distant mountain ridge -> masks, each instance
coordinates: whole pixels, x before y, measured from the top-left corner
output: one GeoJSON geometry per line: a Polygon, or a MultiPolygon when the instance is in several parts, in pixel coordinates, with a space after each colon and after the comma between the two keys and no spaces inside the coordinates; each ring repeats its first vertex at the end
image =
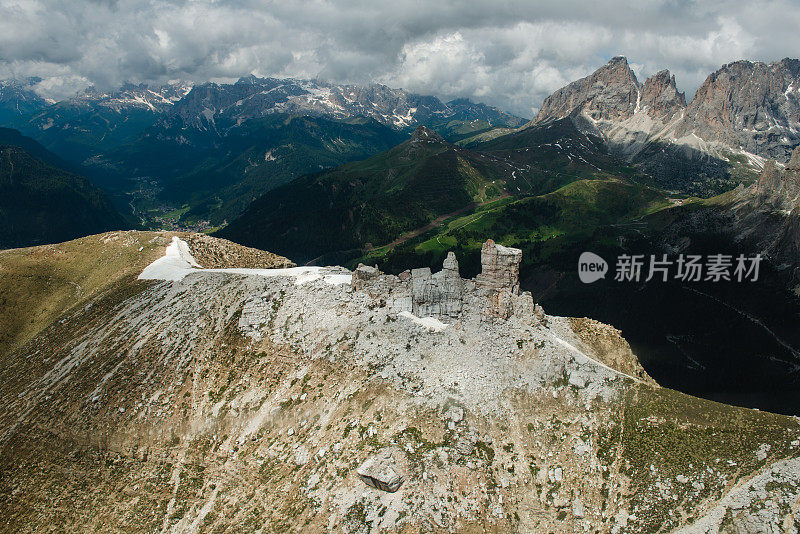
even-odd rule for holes
{"type": "Polygon", "coordinates": [[[254,199],[269,190],[302,175],[374,155],[399,143],[421,123],[455,140],[497,128],[515,128],[526,121],[492,107],[460,98],[446,103],[437,98],[375,84],[365,86],[333,84],[317,80],[278,79],[247,76],[234,83],[172,83],[157,87],[128,84],[111,93],[89,88],[74,97],[24,115],[17,115],[9,123],[63,158],[128,205],[132,201],[144,224],[162,225],[164,215],[181,211],[180,225],[198,230],[219,225],[235,217],[254,199]]]}
{"type": "MultiPolygon", "coordinates": [[[[481,122],[481,128],[521,126],[525,120],[493,107],[461,98],[446,103],[434,96],[421,95],[379,84],[362,86],[350,84],[340,85],[317,80],[262,78],[251,75],[232,83],[200,83],[175,82],[159,86],[126,83],[116,91],[106,92],[90,87],[71,98],[57,103],[47,102],[19,81],[0,82],[0,113],[6,113],[1,117],[35,138],[52,136],[48,130],[59,131],[66,135],[77,135],[91,126],[91,116],[100,115],[109,122],[108,112],[151,114],[162,120],[161,128],[176,126],[224,133],[248,120],[276,114],[300,115],[344,120],[360,117],[370,118],[395,129],[412,128],[419,124],[436,127],[453,120],[481,122]]],[[[155,117],[147,124],[141,125],[140,132],[157,121],[155,117]]],[[[112,131],[121,126],[110,123],[106,129],[112,131]]],[[[111,118],[111,123],[122,121],[111,118]]]]}
{"type": "Polygon", "coordinates": [[[372,118],[381,123],[396,128],[404,128],[452,117],[462,112],[467,115],[466,120],[483,119],[491,126],[518,126],[523,122],[520,118],[483,104],[476,104],[464,99],[444,103],[438,97],[421,95],[379,84],[363,85],[338,85],[316,80],[261,78],[251,75],[231,84],[209,83],[198,85],[174,106],[170,113],[170,118],[180,118],[186,125],[201,129],[215,129],[221,119],[227,126],[240,124],[246,120],[283,112],[292,115],[325,116],[337,119],[360,117],[372,118]]]}
{"type": "Polygon", "coordinates": [[[800,144],[800,61],[788,58],[769,64],[759,62],[739,61],[725,65],[709,76],[688,105],[684,94],[677,90],[674,76],[665,70],[650,77],[642,84],[637,79],[626,58],[619,55],[589,76],[573,82],[546,98],[538,114],[527,127],[569,117],[585,129],[603,137],[611,148],[636,163],[656,178],[663,187],[684,189],[695,194],[703,192],[696,182],[723,180],[723,187],[732,187],[736,182],[727,179],[729,164],[738,165],[751,173],[760,172],[766,159],[774,159],[781,164],[787,163],[794,148],[800,144]]]}
{"type": "Polygon", "coordinates": [[[32,113],[42,109],[52,104],[33,91],[33,86],[42,80],[38,78],[28,78],[24,80],[0,80],[0,123],[5,123],[10,121],[21,115],[32,113]]]}
{"type": "MultiPolygon", "coordinates": [[[[190,84],[176,83],[152,88],[145,84],[138,85],[126,84],[116,91],[104,92],[91,87],[79,93],[75,97],[59,102],[38,107],[25,114],[19,114],[5,121],[7,125],[19,130],[24,134],[34,139],[63,158],[77,164],[83,164],[89,159],[99,154],[135,140],[143,130],[150,126],[192,88],[190,84]]],[[[0,98],[6,93],[0,90],[0,98]]]]}

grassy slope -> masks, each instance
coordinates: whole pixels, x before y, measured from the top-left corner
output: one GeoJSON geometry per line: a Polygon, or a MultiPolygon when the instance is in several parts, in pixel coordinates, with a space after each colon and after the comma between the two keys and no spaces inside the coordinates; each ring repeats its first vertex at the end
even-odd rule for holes
{"type": "MultiPolygon", "coordinates": [[[[194,373],[177,373],[174,359],[156,343],[133,352],[98,350],[97,360],[73,374],[51,403],[42,403],[6,444],[0,465],[0,518],[15,531],[118,529],[128,531],[158,530],[166,520],[171,527],[185,518],[192,521],[207,502],[210,512],[199,521],[201,532],[232,530],[325,530],[330,510],[308,495],[309,479],[332,492],[369,492],[353,473],[361,460],[383,446],[401,444],[412,467],[403,493],[414,496],[437,487],[421,478],[448,480],[453,499],[440,502],[445,511],[475,488],[483,490],[481,504],[458,527],[466,532],[503,532],[524,530],[521,520],[540,521],[534,531],[573,532],[583,527],[569,507],[552,506],[553,498],[579,495],[589,511],[606,513],[597,528],[611,531],[616,510],[624,509],[637,518],[628,520],[628,531],[668,531],[698,519],[701,509],[774,461],[797,455],[798,424],[791,418],[724,405],[629,381],[620,398],[587,402],[567,383],[545,384],[556,391],[508,390],[508,412],[497,419],[466,413],[470,426],[493,439],[479,442],[469,453],[444,464],[436,456],[454,450],[459,436],[444,426],[441,411],[422,408],[412,394],[385,386],[344,359],[306,361],[290,347],[254,346],[237,334],[235,313],[227,328],[209,331],[195,351],[194,373]],[[258,430],[258,438],[238,444],[234,455],[220,448],[226,437],[240,430],[258,408],[233,409],[250,405],[253,385],[267,393],[266,406],[274,406],[273,417],[258,430]],[[142,395],[141,387],[148,387],[145,398],[155,399],[154,390],[174,392],[143,419],[118,409],[129,398],[129,409],[142,395]],[[133,380],[117,376],[97,407],[84,402],[121,356],[133,380]],[[294,462],[294,450],[311,443],[340,445],[301,466],[294,462]],[[498,497],[503,496],[507,516],[487,522],[498,497]],[[590,447],[585,455],[577,454],[574,440],[575,435],[590,447]],[[563,468],[564,480],[555,481],[546,474],[555,467],[563,468]],[[702,490],[678,481],[679,476],[703,483],[702,490]],[[772,446],[763,460],[756,455],[764,444],[772,446]],[[152,372],[154,383],[144,386],[140,377],[152,372]],[[222,409],[212,417],[212,406],[221,400],[222,409]],[[467,461],[480,467],[465,470],[467,461]],[[666,496],[656,484],[667,485],[666,496]]],[[[69,353],[69,332],[106,324],[120,295],[114,294],[105,305],[98,297],[91,313],[76,312],[63,327],[64,341],[53,330],[40,338],[43,346],[53,348],[54,362],[69,353]]],[[[345,515],[356,529],[369,526],[362,504],[354,501],[345,515]]],[[[447,531],[412,515],[398,531],[447,531]]]]}
{"type": "Polygon", "coordinates": [[[468,275],[477,273],[481,243],[490,237],[503,244],[522,248],[525,266],[549,262],[553,254],[560,254],[592,236],[598,227],[613,224],[623,224],[669,206],[669,201],[657,190],[612,178],[575,181],[553,192],[538,196],[503,200],[483,206],[473,213],[453,218],[431,232],[392,250],[385,248],[372,251],[360,261],[380,264],[389,271],[403,270],[416,263],[438,265],[448,250],[455,250],[468,275]]]}
{"type": "Polygon", "coordinates": [[[275,251],[301,262],[316,258],[326,263],[346,262],[373,248],[384,250],[387,245],[455,211],[475,208],[480,212],[496,205],[492,202],[508,196],[537,195],[553,191],[575,180],[594,178],[605,179],[637,177],[635,171],[609,155],[600,142],[577,131],[571,122],[562,121],[548,126],[515,133],[469,149],[462,149],[442,142],[406,143],[364,161],[343,166],[331,171],[301,178],[284,187],[264,195],[250,206],[243,216],[221,231],[220,235],[248,245],[275,251]]]}
{"type": "Polygon", "coordinates": [[[0,354],[3,358],[13,350],[31,339],[68,310],[75,309],[89,302],[118,280],[136,275],[148,264],[163,253],[164,241],[152,241],[158,234],[151,232],[111,232],[106,234],[94,235],[59,244],[0,251],[0,354]]]}
{"type": "MultiPolygon", "coordinates": [[[[148,265],[162,255],[174,232],[121,231],[88,236],[64,243],[0,251],[0,359],[24,344],[66,313],[79,311],[81,307],[103,295],[121,281],[135,278],[148,265]]],[[[245,248],[233,243],[199,234],[178,233],[180,237],[188,242],[198,263],[207,268],[230,267],[274,268],[292,265],[286,259],[267,252],[245,248]]]]}
{"type": "Polygon", "coordinates": [[[244,244],[278,252],[297,260],[306,261],[322,254],[388,243],[404,232],[426,224],[439,216],[465,207],[474,202],[481,202],[502,196],[505,182],[509,180],[511,169],[506,163],[441,142],[408,142],[361,162],[341,166],[334,170],[301,178],[256,200],[242,217],[219,233],[223,236],[244,244]]]}

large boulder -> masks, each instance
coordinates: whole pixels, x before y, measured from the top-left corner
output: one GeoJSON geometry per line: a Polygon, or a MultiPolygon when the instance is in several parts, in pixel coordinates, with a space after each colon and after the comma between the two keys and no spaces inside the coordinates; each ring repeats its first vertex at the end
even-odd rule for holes
{"type": "Polygon", "coordinates": [[[388,492],[396,492],[400,487],[404,481],[403,453],[398,447],[387,447],[380,450],[373,456],[364,461],[357,469],[357,473],[364,483],[376,489],[388,492]]]}

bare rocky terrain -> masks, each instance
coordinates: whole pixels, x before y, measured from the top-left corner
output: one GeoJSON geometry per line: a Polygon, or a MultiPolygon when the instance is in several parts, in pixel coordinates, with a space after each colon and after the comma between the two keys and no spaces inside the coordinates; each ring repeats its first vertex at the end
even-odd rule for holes
{"type": "Polygon", "coordinates": [[[530,124],[540,124],[572,115],[585,118],[593,130],[607,137],[612,145],[619,145],[625,152],[634,153],[646,143],[655,141],[665,144],[675,144],[722,156],[721,147],[736,152],[745,152],[763,159],[774,159],[784,165],[800,140],[798,129],[800,125],[800,60],[787,58],[770,64],[758,62],[738,61],[723,66],[708,77],[688,105],[684,93],[678,92],[674,76],[665,70],[650,77],[642,84],[638,81],[624,56],[614,58],[591,75],[571,83],[545,99],[539,112],[530,124]]]}
{"type": "MultiPolygon", "coordinates": [[[[800,428],[796,419],[700,400],[659,386],[646,374],[619,331],[595,321],[548,316],[518,285],[519,251],[487,242],[482,249],[482,273],[472,280],[461,279],[456,256],[449,256],[441,273],[419,268],[393,277],[365,265],[352,272],[342,268],[294,267],[279,257],[262,264],[238,262],[260,256],[205,237],[129,233],[84,238],[96,255],[139,250],[126,260],[127,274],[97,285],[91,296],[63,308],[56,318],[0,358],[0,526],[7,532],[610,532],[726,531],[795,532],[800,528],[800,428]]],[[[6,270],[22,260],[5,252],[1,257],[6,270]]]]}
{"type": "Polygon", "coordinates": [[[793,150],[800,142],[800,61],[788,58],[768,64],[760,62],[738,61],[725,65],[709,75],[688,104],[685,95],[677,90],[675,77],[664,69],[640,83],[625,58],[619,55],[591,75],[568,84],[545,99],[540,110],[528,126],[544,125],[563,119],[570,119],[584,132],[601,138],[612,152],[623,157],[650,177],[660,187],[707,198],[733,188],[740,183],[750,184],[770,158],[782,166],[788,163],[793,150]]]}

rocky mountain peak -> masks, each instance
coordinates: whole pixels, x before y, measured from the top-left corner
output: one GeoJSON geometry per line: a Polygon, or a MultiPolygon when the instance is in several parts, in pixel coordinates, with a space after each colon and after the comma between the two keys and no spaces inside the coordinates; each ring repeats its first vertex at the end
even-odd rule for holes
{"type": "Polygon", "coordinates": [[[675,78],[668,70],[663,70],[649,77],[643,84],[639,84],[626,59],[619,55],[590,75],[567,85],[545,99],[538,114],[528,125],[532,126],[570,117],[575,119],[579,128],[604,138],[610,149],[630,160],[646,166],[649,172],[662,173],[666,163],[659,160],[665,146],[681,145],[681,152],[676,154],[700,152],[711,155],[717,163],[708,166],[708,173],[718,173],[734,157],[747,153],[747,166],[757,173],[765,160],[772,159],[784,164],[788,162],[793,149],[800,144],[800,60],[787,58],[770,64],[742,60],[727,64],[709,75],[688,105],[684,93],[678,91],[675,78]]]}
{"type": "Polygon", "coordinates": [[[445,139],[433,130],[424,126],[420,125],[414,131],[410,139],[411,143],[446,143],[445,139]]]}
{"type": "Polygon", "coordinates": [[[669,70],[663,70],[646,79],[642,88],[640,102],[640,107],[646,108],[650,115],[669,119],[686,108],[686,101],[685,94],[677,90],[675,76],[670,74],[669,70]]]}
{"type": "Polygon", "coordinates": [[[112,91],[105,91],[93,86],[86,88],[69,101],[71,104],[83,107],[91,107],[95,106],[114,109],[120,111],[131,109],[143,109],[159,113],[166,112],[191,91],[193,84],[185,82],[174,82],[159,86],[153,86],[143,83],[137,84],[126,82],[120,87],[112,91]]]}
{"type": "Polygon", "coordinates": [[[615,80],[627,80],[632,81],[635,85],[639,84],[625,56],[615,56],[608,61],[605,65],[598,69],[594,74],[601,78],[606,76],[610,79],[615,80]]]}
{"type": "Polygon", "coordinates": [[[739,61],[725,65],[709,76],[698,90],[687,109],[687,121],[680,133],[694,134],[708,141],[718,141],[735,148],[740,148],[763,157],[775,159],[780,162],[787,162],[793,148],[800,143],[800,61],[785,59],[779,62],[768,64],[759,62],[739,61]]]}
{"type": "Polygon", "coordinates": [[[545,99],[539,112],[532,123],[541,123],[566,117],[574,113],[582,113],[594,121],[605,120],[624,120],[634,113],[639,97],[639,84],[625,57],[618,56],[613,58],[605,65],[589,76],[576,81],[557,91],[545,99]]]}

